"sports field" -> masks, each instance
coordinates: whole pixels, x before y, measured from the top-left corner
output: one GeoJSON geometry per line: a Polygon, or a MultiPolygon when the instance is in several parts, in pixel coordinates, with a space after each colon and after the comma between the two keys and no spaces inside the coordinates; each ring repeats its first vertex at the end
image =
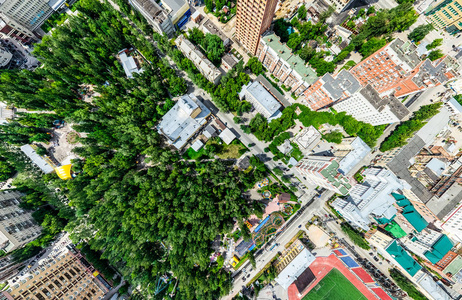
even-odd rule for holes
{"type": "Polygon", "coordinates": [[[333,299],[338,300],[367,300],[367,298],[350,282],[348,280],[340,271],[334,268],[301,300],[329,300],[333,299]]]}

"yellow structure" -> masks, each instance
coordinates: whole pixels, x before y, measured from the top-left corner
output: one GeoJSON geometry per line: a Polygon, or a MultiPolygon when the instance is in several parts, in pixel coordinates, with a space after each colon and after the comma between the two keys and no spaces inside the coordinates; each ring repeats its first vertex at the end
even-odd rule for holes
{"type": "Polygon", "coordinates": [[[234,255],[232,261],[232,266],[234,267],[240,262],[239,258],[236,257],[238,256],[234,255]]]}
{"type": "Polygon", "coordinates": [[[65,165],[58,167],[56,167],[55,170],[58,176],[63,180],[67,180],[72,178],[71,174],[71,170],[72,164],[67,164],[69,165],[65,165]]]}
{"type": "Polygon", "coordinates": [[[253,227],[252,226],[250,222],[248,221],[246,221],[245,224],[249,229],[253,227]]]}
{"type": "Polygon", "coordinates": [[[462,0],[443,0],[432,6],[424,13],[436,28],[445,30],[450,33],[456,33],[462,30],[462,0]]]}

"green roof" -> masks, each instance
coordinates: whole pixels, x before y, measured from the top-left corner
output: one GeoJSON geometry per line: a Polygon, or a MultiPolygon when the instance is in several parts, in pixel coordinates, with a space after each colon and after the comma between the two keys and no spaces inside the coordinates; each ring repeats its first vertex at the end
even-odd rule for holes
{"type": "Polygon", "coordinates": [[[396,215],[395,215],[389,219],[387,218],[380,218],[374,217],[374,219],[379,223],[377,224],[385,225],[383,224],[388,224],[392,222],[396,215]]]}
{"type": "Polygon", "coordinates": [[[457,274],[461,269],[462,271],[462,258],[459,254],[447,267],[443,270],[445,274],[450,273],[453,275],[457,274]]]}
{"type": "Polygon", "coordinates": [[[410,201],[404,196],[399,194],[393,193],[392,192],[392,196],[397,200],[396,203],[402,208],[402,212],[401,213],[406,219],[414,228],[416,231],[420,232],[425,228],[427,227],[428,223],[416,210],[410,201]]]}
{"type": "Polygon", "coordinates": [[[332,160],[331,163],[320,172],[331,184],[338,188],[340,192],[344,195],[347,195],[351,186],[349,183],[347,178],[340,174],[338,170],[339,166],[339,164],[336,160],[332,160]]]}
{"type": "Polygon", "coordinates": [[[432,249],[431,251],[427,251],[423,254],[428,260],[434,264],[441,260],[448,252],[452,249],[453,245],[452,241],[444,234],[432,245],[432,249]]]}
{"type": "Polygon", "coordinates": [[[393,221],[388,225],[384,228],[384,229],[389,232],[396,238],[400,238],[405,236],[408,234],[394,221],[393,221]]]}
{"type": "Polygon", "coordinates": [[[305,61],[295,54],[293,54],[291,49],[285,44],[281,43],[279,37],[273,33],[265,36],[264,35],[263,39],[268,46],[275,51],[280,58],[288,63],[302,78],[306,82],[311,85],[317,80],[317,73],[310,67],[306,65],[305,61]]]}
{"type": "Polygon", "coordinates": [[[407,272],[412,276],[414,276],[422,267],[405,251],[402,247],[398,245],[396,240],[386,248],[387,253],[389,253],[403,269],[407,272]]]}

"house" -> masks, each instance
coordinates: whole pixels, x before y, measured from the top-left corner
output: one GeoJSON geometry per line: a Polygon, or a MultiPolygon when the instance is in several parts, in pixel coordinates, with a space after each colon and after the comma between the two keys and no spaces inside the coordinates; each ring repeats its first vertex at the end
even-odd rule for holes
{"type": "Polygon", "coordinates": [[[129,56],[129,52],[131,52],[127,49],[122,49],[118,54],[119,59],[123,67],[125,73],[128,78],[132,79],[134,73],[138,73],[138,74],[143,72],[143,69],[138,66],[138,62],[135,60],[133,56],[129,56]]]}
{"type": "Polygon", "coordinates": [[[170,110],[165,114],[156,128],[158,132],[166,137],[169,144],[179,150],[183,148],[190,138],[202,128],[206,124],[207,120],[211,113],[209,109],[199,100],[192,94],[182,96],[170,110]]]}
{"type": "Polygon", "coordinates": [[[228,145],[236,138],[235,134],[228,128],[224,129],[219,136],[223,141],[225,143],[228,145]]]}

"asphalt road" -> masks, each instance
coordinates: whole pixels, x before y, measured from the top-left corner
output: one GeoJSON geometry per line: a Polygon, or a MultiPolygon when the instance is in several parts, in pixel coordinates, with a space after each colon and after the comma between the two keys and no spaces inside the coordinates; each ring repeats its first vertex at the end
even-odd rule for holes
{"type": "Polygon", "coordinates": [[[256,256],[256,267],[254,270],[249,262],[240,269],[241,270],[246,269],[246,272],[242,272],[234,278],[233,289],[230,294],[222,299],[232,299],[241,289],[247,282],[257,275],[257,274],[278,252],[282,252],[285,248],[285,245],[296,235],[299,230],[305,230],[305,224],[316,214],[320,213],[324,204],[334,193],[330,191],[326,191],[320,198],[315,197],[315,200],[309,205],[305,205],[302,212],[298,214],[296,213],[286,224],[290,222],[290,224],[285,226],[282,232],[279,233],[276,237],[269,241],[269,243],[277,242],[278,246],[269,251],[262,249],[260,255],[256,256]],[[244,276],[247,280],[243,280],[244,276]]]}

